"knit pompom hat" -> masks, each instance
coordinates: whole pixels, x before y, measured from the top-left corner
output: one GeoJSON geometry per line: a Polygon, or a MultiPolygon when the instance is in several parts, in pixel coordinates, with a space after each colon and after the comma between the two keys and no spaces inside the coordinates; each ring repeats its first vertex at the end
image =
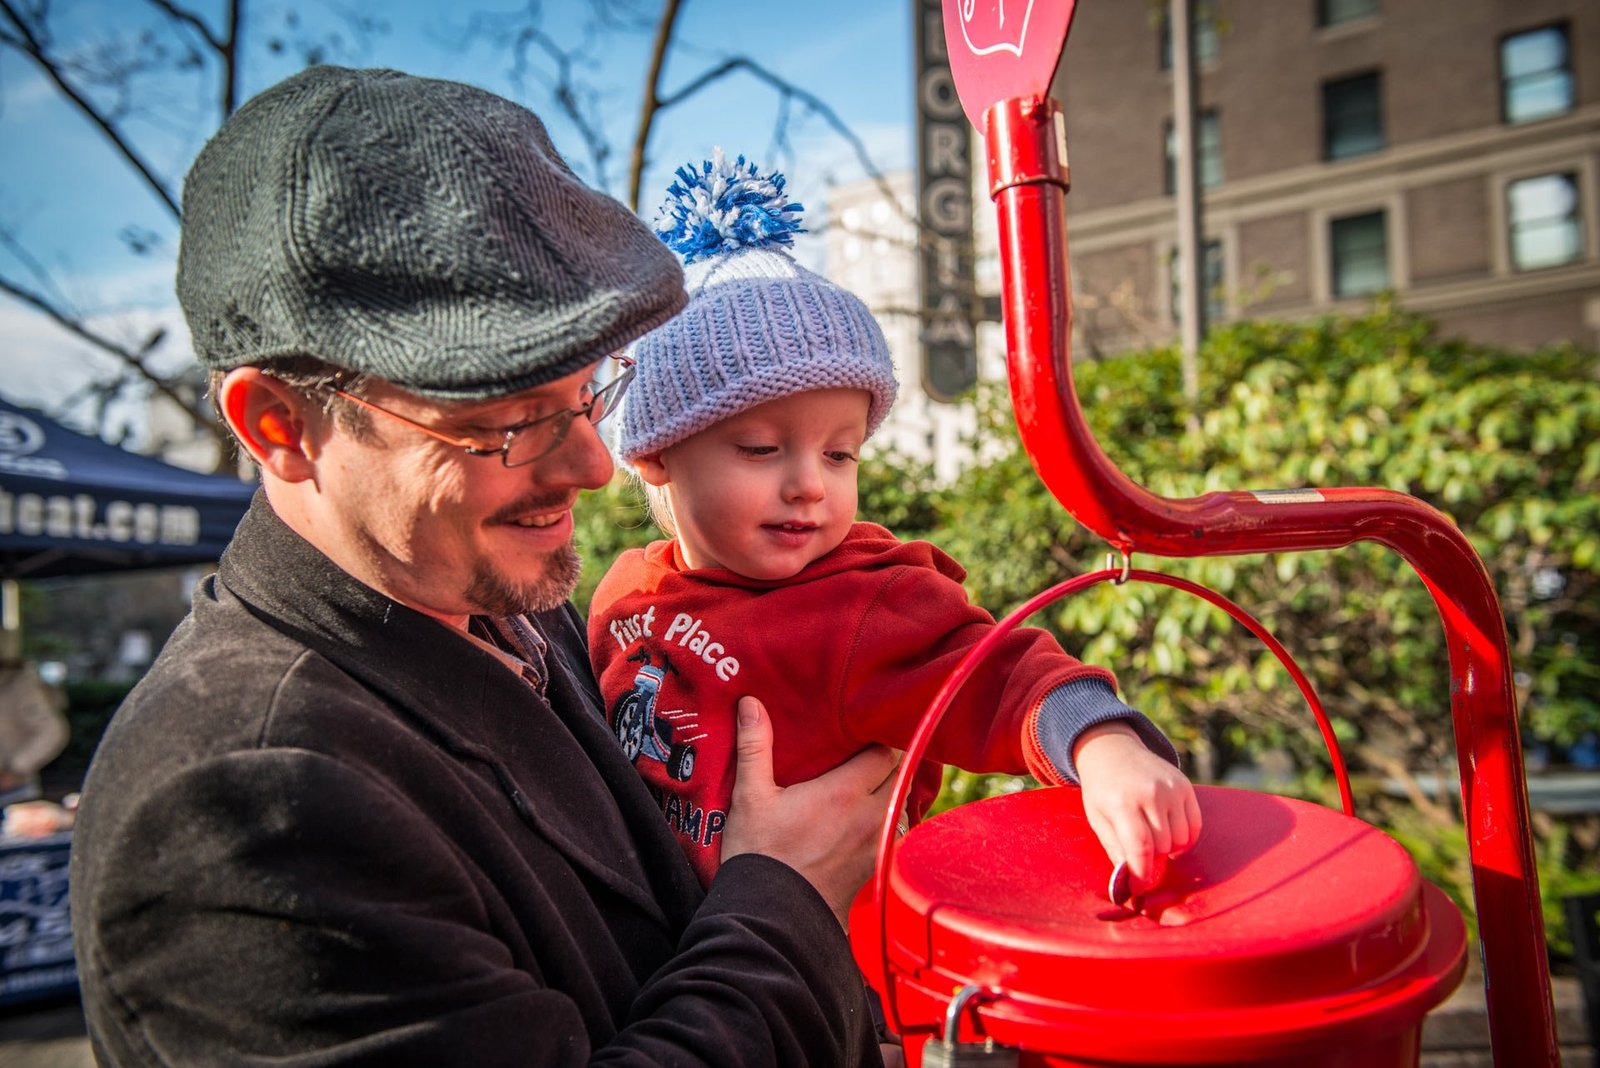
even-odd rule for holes
{"type": "Polygon", "coordinates": [[[637,364],[636,378],[624,401],[617,451],[625,462],[658,452],[718,422],[772,399],[812,390],[853,386],[869,392],[868,437],[883,423],[899,389],[890,352],[881,329],[861,299],[798,264],[783,248],[791,246],[803,206],[786,199],[784,177],[776,172],[763,176],[741,156],[730,164],[718,149],[711,160],[679,168],[655,226],[658,236],[684,260],[689,302],[683,313],[639,339],[627,353],[637,364]]]}

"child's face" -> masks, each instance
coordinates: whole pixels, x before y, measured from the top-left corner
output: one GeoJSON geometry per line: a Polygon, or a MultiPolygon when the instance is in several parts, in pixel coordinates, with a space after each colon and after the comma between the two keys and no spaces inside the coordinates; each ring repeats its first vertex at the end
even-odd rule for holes
{"type": "Polygon", "coordinates": [[[787,579],[841,544],[854,520],[857,504],[857,458],[865,437],[870,398],[864,389],[837,388],[805,392],[764,403],[716,424],[636,464],[645,480],[667,492],[683,557],[691,568],[724,567],[754,579],[787,579]]]}

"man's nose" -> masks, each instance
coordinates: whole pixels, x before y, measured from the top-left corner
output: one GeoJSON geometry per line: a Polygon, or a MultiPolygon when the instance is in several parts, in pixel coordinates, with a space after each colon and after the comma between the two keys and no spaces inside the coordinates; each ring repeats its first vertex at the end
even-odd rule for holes
{"type": "Polygon", "coordinates": [[[536,470],[541,481],[560,481],[583,488],[597,489],[609,482],[614,470],[614,463],[597,426],[582,417],[574,419],[562,441],[547,456],[531,466],[536,470]]]}

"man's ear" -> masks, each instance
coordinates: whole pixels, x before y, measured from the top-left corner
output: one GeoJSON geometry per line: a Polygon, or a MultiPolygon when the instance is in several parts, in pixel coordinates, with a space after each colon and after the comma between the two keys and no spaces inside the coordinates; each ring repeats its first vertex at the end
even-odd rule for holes
{"type": "Polygon", "coordinates": [[[241,367],[228,372],[220,384],[218,394],[219,408],[231,428],[252,458],[263,470],[284,481],[297,482],[312,477],[316,448],[307,436],[306,418],[309,401],[304,393],[255,367],[241,367]]]}
{"type": "Polygon", "coordinates": [[[641,479],[650,486],[660,487],[667,485],[671,480],[662,458],[662,454],[658,452],[638,457],[633,460],[632,464],[641,479]]]}

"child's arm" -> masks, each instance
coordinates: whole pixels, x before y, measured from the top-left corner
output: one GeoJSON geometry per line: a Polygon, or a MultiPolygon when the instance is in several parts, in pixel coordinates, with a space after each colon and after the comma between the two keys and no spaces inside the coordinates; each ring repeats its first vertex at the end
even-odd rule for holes
{"type": "MultiPolygon", "coordinates": [[[[1177,751],[1152,721],[1117,698],[1111,673],[1073,661],[1046,631],[1017,627],[990,651],[982,670],[970,676],[928,747],[928,757],[975,771],[1014,770],[1018,762],[1044,783],[1080,783],[1092,826],[1113,863],[1126,860],[1137,881],[1149,880],[1159,844],[1162,857],[1189,847],[1200,833],[1200,815],[1191,784],[1177,768],[1177,751]]],[[[992,616],[968,602],[958,567],[926,543],[905,543],[926,548],[933,558],[922,565],[853,574],[866,591],[846,590],[834,600],[861,605],[855,628],[846,628],[848,655],[836,659],[838,677],[832,688],[847,731],[860,740],[905,748],[921,714],[963,658],[995,625],[992,616]]]]}
{"type": "Polygon", "coordinates": [[[1201,815],[1192,785],[1178,767],[1175,749],[1152,722],[1117,699],[1109,685],[1099,679],[1077,679],[1053,689],[1044,699],[1036,725],[1039,748],[1066,780],[1080,783],[1087,818],[1113,864],[1125,860],[1136,882],[1152,882],[1159,858],[1182,853],[1193,845],[1201,832],[1201,815]]]}

